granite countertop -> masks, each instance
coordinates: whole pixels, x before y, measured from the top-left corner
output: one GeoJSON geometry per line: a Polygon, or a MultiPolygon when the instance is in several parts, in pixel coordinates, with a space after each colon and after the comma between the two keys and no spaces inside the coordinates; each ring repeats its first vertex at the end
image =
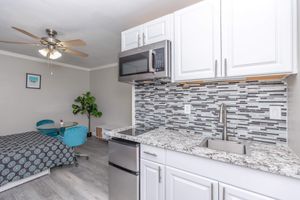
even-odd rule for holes
{"type": "Polygon", "coordinates": [[[255,142],[248,142],[250,153],[247,155],[242,155],[209,149],[200,146],[205,137],[200,134],[191,133],[183,130],[179,131],[175,131],[162,128],[155,129],[139,136],[131,136],[118,133],[118,132],[132,128],[130,127],[124,127],[126,128],[115,129],[108,133],[109,136],[125,139],[136,142],[157,147],[193,155],[240,166],[246,167],[271,173],[295,178],[300,179],[300,159],[291,149],[284,145],[274,145],[255,142]]]}

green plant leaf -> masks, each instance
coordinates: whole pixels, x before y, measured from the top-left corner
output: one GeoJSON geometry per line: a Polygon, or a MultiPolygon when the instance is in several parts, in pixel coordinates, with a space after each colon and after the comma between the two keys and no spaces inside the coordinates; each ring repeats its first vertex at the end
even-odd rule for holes
{"type": "Polygon", "coordinates": [[[83,115],[85,115],[83,114],[89,115],[89,114],[94,117],[100,117],[102,116],[102,112],[98,111],[98,107],[96,103],[96,98],[93,96],[92,96],[90,92],[87,92],[79,96],[74,100],[76,104],[72,104],[73,114],[75,114],[75,115],[79,113],[83,115]]]}

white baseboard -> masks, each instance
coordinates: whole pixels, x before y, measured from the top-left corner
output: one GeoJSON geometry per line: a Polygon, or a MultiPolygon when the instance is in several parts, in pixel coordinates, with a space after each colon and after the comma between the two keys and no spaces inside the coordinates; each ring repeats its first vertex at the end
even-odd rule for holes
{"type": "Polygon", "coordinates": [[[20,180],[11,182],[6,184],[6,185],[0,187],[0,193],[4,191],[8,190],[12,188],[20,185],[33,180],[49,174],[50,174],[50,169],[48,169],[39,173],[28,177],[20,180]]]}

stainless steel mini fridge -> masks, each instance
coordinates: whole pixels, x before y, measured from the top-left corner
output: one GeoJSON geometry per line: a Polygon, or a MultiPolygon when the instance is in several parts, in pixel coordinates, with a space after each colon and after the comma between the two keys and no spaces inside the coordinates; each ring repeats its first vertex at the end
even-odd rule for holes
{"type": "Polygon", "coordinates": [[[109,200],[140,200],[140,182],[139,178],[140,164],[139,158],[140,156],[139,144],[137,143],[121,139],[116,139],[114,138],[109,141],[109,200]]]}

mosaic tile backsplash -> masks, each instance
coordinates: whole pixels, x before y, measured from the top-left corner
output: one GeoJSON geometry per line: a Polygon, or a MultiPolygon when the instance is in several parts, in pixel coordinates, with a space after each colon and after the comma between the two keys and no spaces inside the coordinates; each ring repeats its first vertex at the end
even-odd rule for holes
{"type": "Polygon", "coordinates": [[[227,106],[228,130],[229,138],[234,139],[251,140],[269,143],[286,143],[287,139],[287,83],[283,81],[259,82],[261,81],[243,82],[233,82],[211,83],[195,87],[185,88],[178,84],[172,83],[168,80],[156,80],[152,82],[144,82],[136,83],[135,88],[135,111],[136,125],[142,125],[152,127],[164,126],[173,130],[184,129],[189,131],[220,138],[224,127],[218,122],[220,106],[224,102],[227,106]],[[280,120],[270,119],[270,106],[280,106],[282,110],[282,115],[280,120]],[[184,114],[184,104],[191,104],[191,114],[184,114]]]}

